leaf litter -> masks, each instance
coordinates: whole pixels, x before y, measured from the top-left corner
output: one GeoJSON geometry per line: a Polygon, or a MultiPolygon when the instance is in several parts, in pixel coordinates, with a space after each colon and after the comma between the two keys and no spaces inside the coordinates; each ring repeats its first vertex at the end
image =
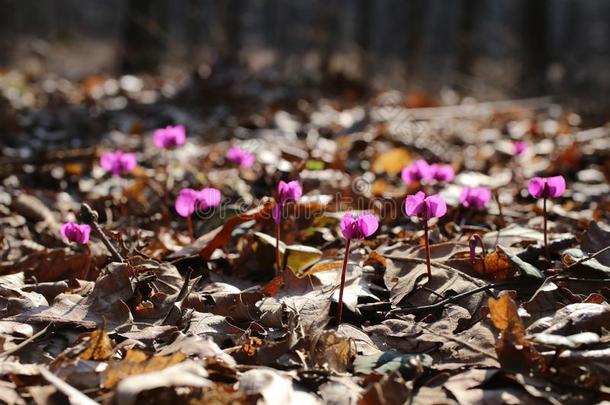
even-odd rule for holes
{"type": "MultiPolygon", "coordinates": [[[[576,113],[566,110],[558,116],[554,104],[484,103],[444,108],[431,96],[421,97],[422,109],[404,108],[412,94],[383,92],[361,100],[307,89],[259,97],[259,110],[216,94],[225,109],[190,108],[176,95],[175,106],[138,104],[137,95],[125,110],[105,109],[113,95],[94,101],[105,114],[90,116],[104,135],[83,134],[84,147],[57,137],[43,149],[17,137],[3,144],[0,196],[0,400],[9,403],[197,403],[268,404],[523,403],[596,403],[610,400],[610,238],[608,184],[609,128],[571,124],[576,113]],[[181,188],[216,187],[223,195],[221,207],[186,219],[178,215],[173,204],[181,188]],[[447,215],[434,220],[424,234],[420,220],[405,216],[403,198],[420,190],[440,194],[447,203],[447,215]],[[449,164],[457,175],[453,180],[405,185],[400,170],[420,159],[449,164]],[[374,236],[354,240],[348,252],[341,236],[340,219],[351,211],[374,213],[381,224],[374,236]],[[82,203],[90,204],[99,228],[86,246],[67,242],[58,232],[63,222],[88,221],[80,215],[82,203]],[[544,205],[527,195],[527,178],[560,174],[567,179],[566,193],[544,205]],[[121,177],[106,175],[97,160],[104,152],[118,148],[137,153],[137,168],[121,177]],[[187,123],[186,144],[160,154],[149,136],[156,128],[187,123]],[[298,180],[304,197],[284,206],[277,226],[281,239],[276,257],[275,186],[281,180],[298,180]],[[460,205],[461,188],[487,186],[494,196],[482,210],[460,205]],[[254,164],[237,166],[224,156],[235,145],[256,156],[254,164]],[[470,259],[469,239],[477,233],[485,249],[470,259]],[[345,271],[342,324],[337,325],[341,271],[345,271]],[[515,156],[510,142],[518,139],[529,145],[526,153],[515,156]],[[172,108],[184,110],[170,120],[172,108]],[[190,225],[196,238],[188,239],[190,225]]],[[[61,107],[70,110],[87,88],[71,87],[61,107]]],[[[194,78],[190,89],[209,88],[210,83],[194,78]]],[[[33,113],[48,117],[53,111],[43,106],[33,113]]],[[[147,83],[148,91],[159,91],[156,83],[147,83]]]]}

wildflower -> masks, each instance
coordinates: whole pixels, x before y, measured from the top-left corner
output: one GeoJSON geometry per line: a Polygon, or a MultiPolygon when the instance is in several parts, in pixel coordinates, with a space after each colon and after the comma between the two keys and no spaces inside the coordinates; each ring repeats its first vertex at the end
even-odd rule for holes
{"type": "Polygon", "coordinates": [[[205,188],[199,191],[189,188],[183,188],[180,192],[176,200],[175,205],[176,212],[181,216],[186,218],[187,222],[189,236],[192,240],[194,239],[191,216],[197,210],[204,210],[220,205],[221,199],[221,193],[218,189],[212,188],[205,188]]]}
{"type": "Polygon", "coordinates": [[[279,244],[281,237],[281,220],[283,207],[286,203],[298,201],[302,195],[302,187],[298,181],[292,181],[287,183],[281,180],[278,185],[275,205],[272,212],[272,216],[276,225],[275,229],[276,243],[276,264],[278,273],[282,271],[282,267],[280,261],[280,255],[279,244]]]}
{"type": "Polygon", "coordinates": [[[453,180],[455,176],[455,173],[451,165],[445,164],[432,164],[430,167],[433,179],[439,182],[449,182],[453,180]]]}
{"type": "Polygon", "coordinates": [[[89,242],[91,227],[86,224],[80,224],[69,222],[63,225],[60,230],[61,235],[67,239],[71,242],[75,242],[80,244],[85,245],[89,242]]]}
{"type": "Polygon", "coordinates": [[[181,125],[175,126],[168,126],[164,128],[160,128],[155,130],[153,136],[154,145],[160,149],[173,149],[184,144],[186,140],[185,126],[181,125]]]}
{"type": "Polygon", "coordinates": [[[127,153],[120,150],[115,151],[117,152],[107,152],[102,155],[100,159],[100,164],[102,168],[106,171],[111,173],[116,176],[121,176],[127,173],[132,171],[136,166],[136,155],[133,153],[127,153]]]}
{"type": "Polygon", "coordinates": [[[544,241],[544,246],[546,258],[549,259],[550,257],[548,246],[547,217],[547,198],[556,198],[560,197],[565,193],[566,187],[566,183],[564,177],[560,175],[561,176],[547,177],[549,178],[536,177],[532,178],[529,183],[528,188],[529,193],[535,198],[543,198],[543,219],[544,241]]]}
{"type": "Polygon", "coordinates": [[[401,176],[405,183],[410,184],[415,182],[428,181],[432,179],[433,175],[432,170],[429,164],[423,159],[419,159],[410,165],[401,170],[401,176]]]}
{"type": "Polygon", "coordinates": [[[227,160],[244,168],[249,168],[254,164],[255,160],[255,156],[254,154],[243,149],[237,146],[232,146],[228,151],[226,155],[227,160]]]}
{"type": "Polygon", "coordinates": [[[490,200],[491,202],[492,195],[491,191],[485,187],[464,187],[461,192],[460,197],[460,201],[463,206],[467,208],[471,207],[479,210],[484,208],[490,200]]]}
{"type": "Polygon", "coordinates": [[[513,143],[513,151],[515,155],[523,155],[527,150],[528,149],[526,143],[522,141],[516,141],[514,142],[513,143]]]}
{"type": "Polygon", "coordinates": [[[429,281],[431,278],[431,271],[430,248],[428,226],[428,220],[434,217],[439,218],[445,215],[447,211],[447,207],[445,201],[437,194],[428,196],[423,192],[419,192],[414,195],[407,196],[405,203],[405,210],[408,216],[417,216],[422,220],[424,229],[425,246],[426,262],[429,281]]]}
{"type": "Polygon", "coordinates": [[[366,214],[355,216],[351,213],[347,213],[343,217],[340,223],[340,228],[343,235],[347,240],[341,276],[340,288],[338,304],[338,323],[341,323],[343,303],[343,296],[345,281],[350,245],[352,239],[363,239],[373,234],[378,228],[379,224],[375,216],[371,214],[366,214]]]}

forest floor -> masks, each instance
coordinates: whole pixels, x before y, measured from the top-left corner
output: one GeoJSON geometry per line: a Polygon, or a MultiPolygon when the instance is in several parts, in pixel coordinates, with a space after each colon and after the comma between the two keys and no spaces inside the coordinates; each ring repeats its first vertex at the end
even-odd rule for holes
{"type": "Polygon", "coordinates": [[[148,77],[91,77],[77,83],[55,78],[30,79],[15,72],[0,73],[0,258],[0,400],[9,403],[190,403],[347,404],[514,403],[589,404],[610,400],[610,192],[610,126],[592,122],[548,98],[483,103],[451,93],[438,97],[421,93],[371,92],[338,81],[324,94],[314,88],[297,89],[237,75],[191,77],[178,84],[148,77]],[[366,239],[351,241],[341,323],[337,324],[339,282],[346,245],[338,222],[348,211],[370,211],[379,219],[379,229],[366,239]],[[430,222],[431,278],[427,273],[423,224],[405,215],[404,198],[421,190],[440,194],[449,207],[445,215],[430,222]],[[189,239],[186,220],[175,212],[174,203],[181,189],[215,187],[223,193],[220,206],[192,216],[194,240],[189,239]],[[279,180],[298,180],[304,191],[298,202],[287,204],[281,224],[281,271],[276,270],[276,229],[271,214],[279,180]],[[419,159],[451,165],[457,175],[451,181],[404,184],[400,170],[419,159]],[[528,179],[561,175],[567,180],[564,194],[547,202],[548,250],[544,245],[543,201],[528,194],[528,179]],[[137,168],[122,177],[106,174],[98,162],[102,153],[119,149],[137,153],[137,168]],[[92,222],[81,216],[83,202],[98,213],[89,244],[70,243],[59,232],[65,222],[92,222]],[[152,130],[179,123],[187,127],[187,143],[167,152],[153,145],[152,130]],[[491,189],[493,197],[482,210],[460,206],[460,192],[468,185],[491,189]],[[253,152],[257,161],[248,169],[234,165],[224,157],[232,145],[253,152]],[[470,256],[470,241],[476,233],[484,246],[470,256]],[[513,141],[525,142],[526,151],[516,155],[513,141]]]}

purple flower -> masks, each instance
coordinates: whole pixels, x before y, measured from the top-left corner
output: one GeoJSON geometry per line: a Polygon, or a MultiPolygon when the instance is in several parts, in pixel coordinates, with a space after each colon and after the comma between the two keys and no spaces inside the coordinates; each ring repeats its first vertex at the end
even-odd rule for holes
{"type": "Polygon", "coordinates": [[[423,192],[420,191],[414,195],[407,196],[405,203],[405,210],[408,216],[417,216],[422,219],[427,220],[433,217],[439,218],[445,215],[447,211],[447,205],[439,194],[428,196],[423,192]]]}
{"type": "Polygon", "coordinates": [[[521,141],[514,141],[513,144],[513,151],[515,155],[520,155],[524,154],[527,150],[527,146],[525,142],[521,141]]]}
{"type": "Polygon", "coordinates": [[[107,152],[102,155],[100,159],[100,164],[103,169],[108,172],[112,173],[113,175],[120,176],[127,173],[132,171],[136,166],[136,155],[133,153],[127,153],[120,150],[114,152],[107,152]]]}
{"type": "Polygon", "coordinates": [[[455,173],[451,165],[445,164],[433,164],[429,167],[432,174],[432,178],[437,181],[442,182],[449,182],[453,180],[455,176],[455,173]]]}
{"type": "Polygon", "coordinates": [[[431,167],[425,160],[419,159],[410,165],[401,170],[401,176],[404,182],[408,184],[420,181],[425,181],[433,179],[433,175],[431,167]]]}
{"type": "Polygon", "coordinates": [[[182,125],[175,126],[168,126],[165,128],[160,128],[155,130],[154,133],[153,138],[155,146],[160,149],[172,149],[184,144],[186,140],[185,127],[182,125]]]}
{"type": "Polygon", "coordinates": [[[556,198],[562,196],[566,189],[566,183],[564,177],[560,175],[546,178],[539,177],[535,177],[531,179],[528,186],[528,190],[531,195],[536,198],[556,198]]]}
{"type": "Polygon", "coordinates": [[[221,192],[214,188],[205,188],[199,191],[189,188],[183,188],[180,192],[176,200],[175,205],[176,212],[183,217],[189,217],[194,213],[196,209],[206,210],[212,207],[218,206],[220,204],[221,196],[221,192]]]}
{"type": "Polygon", "coordinates": [[[295,202],[299,200],[302,195],[302,188],[298,181],[292,181],[287,183],[281,180],[278,185],[277,196],[277,200],[272,212],[272,216],[275,222],[279,223],[281,215],[282,208],[286,203],[294,201],[295,202]]]}
{"type": "Polygon", "coordinates": [[[346,213],[343,217],[340,223],[340,228],[344,237],[349,240],[354,239],[360,239],[365,238],[373,234],[378,228],[379,224],[375,216],[371,214],[366,214],[355,216],[351,213],[346,213]]]}
{"type": "Polygon", "coordinates": [[[460,197],[460,201],[464,207],[472,207],[476,209],[483,209],[486,205],[492,198],[492,193],[488,188],[484,187],[464,187],[461,192],[460,197]]]}
{"type": "Polygon", "coordinates": [[[232,146],[228,151],[226,156],[227,160],[244,168],[250,167],[254,164],[255,160],[255,156],[254,154],[243,149],[237,146],[232,146]]]}
{"type": "Polygon", "coordinates": [[[80,224],[69,222],[63,225],[60,230],[61,235],[67,239],[71,242],[75,242],[83,245],[88,243],[90,235],[91,227],[86,224],[80,224]]]}

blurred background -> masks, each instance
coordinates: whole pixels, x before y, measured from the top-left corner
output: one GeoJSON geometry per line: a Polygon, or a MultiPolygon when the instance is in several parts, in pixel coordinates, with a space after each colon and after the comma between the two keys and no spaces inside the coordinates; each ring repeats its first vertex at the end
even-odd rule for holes
{"type": "Polygon", "coordinates": [[[94,74],[154,73],[165,74],[198,70],[201,75],[220,65],[246,68],[251,73],[320,83],[332,76],[373,86],[438,92],[444,86],[452,86],[461,92],[488,99],[554,94],[582,97],[594,108],[600,101],[607,102],[610,88],[610,0],[454,0],[128,0],[0,0],[0,64],[4,69],[18,68],[35,75],[42,71],[75,80],[94,74]]]}

